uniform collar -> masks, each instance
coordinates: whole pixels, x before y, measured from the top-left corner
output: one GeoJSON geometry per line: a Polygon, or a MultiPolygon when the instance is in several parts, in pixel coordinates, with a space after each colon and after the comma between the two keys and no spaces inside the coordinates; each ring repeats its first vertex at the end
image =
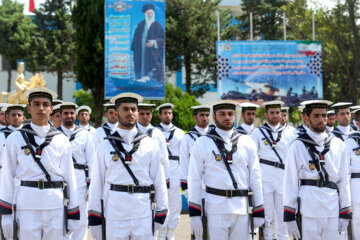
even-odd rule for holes
{"type": "Polygon", "coordinates": [[[221,137],[224,141],[224,142],[228,144],[229,142],[230,144],[231,137],[234,131],[234,129],[228,130],[229,131],[222,130],[217,127],[216,126],[215,130],[221,137]]]}
{"type": "Polygon", "coordinates": [[[351,129],[350,125],[346,125],[348,126],[343,127],[345,126],[337,126],[337,127],[342,133],[348,135],[346,134],[350,134],[351,130],[351,129]]]}
{"type": "Polygon", "coordinates": [[[50,128],[50,124],[49,124],[45,126],[39,126],[35,124],[32,121],[30,124],[31,128],[35,131],[40,138],[45,138],[46,134],[49,132],[50,128]]]}
{"type": "Polygon", "coordinates": [[[113,132],[114,131],[118,128],[118,122],[114,123],[116,124],[112,124],[108,122],[107,123],[107,124],[113,132]]]}
{"type": "Polygon", "coordinates": [[[137,130],[135,126],[131,130],[127,130],[119,128],[116,129],[116,130],[124,142],[129,145],[130,144],[132,143],[137,133],[137,130]]]}
{"type": "Polygon", "coordinates": [[[144,133],[146,133],[149,129],[153,127],[150,123],[147,127],[146,125],[146,127],[142,125],[139,123],[137,123],[137,125],[140,131],[144,133]]]}
{"type": "Polygon", "coordinates": [[[4,125],[0,124],[0,129],[5,128],[6,128],[6,125],[4,125]]]}
{"type": "Polygon", "coordinates": [[[275,126],[270,125],[268,122],[266,122],[269,127],[270,127],[273,132],[277,132],[280,127],[281,127],[280,123],[279,123],[275,126]]]}
{"type": "Polygon", "coordinates": [[[327,131],[330,132],[334,130],[334,127],[332,126],[333,127],[327,126],[326,127],[327,131]]]}
{"type": "Polygon", "coordinates": [[[168,132],[171,131],[171,130],[173,126],[173,124],[171,123],[168,125],[166,125],[162,123],[160,123],[161,126],[164,130],[168,132]]]}
{"type": "MultiPolygon", "coordinates": [[[[247,133],[251,133],[252,132],[254,128],[254,124],[250,125],[245,124],[247,123],[242,123],[241,126],[247,133]]],[[[269,126],[271,127],[270,124],[269,126]]]]}
{"type": "Polygon", "coordinates": [[[325,132],[321,133],[321,134],[313,132],[313,131],[308,128],[307,127],[306,133],[320,146],[322,146],[324,144],[324,140],[328,137],[328,134],[325,132]]]}
{"type": "Polygon", "coordinates": [[[8,126],[9,129],[15,131],[20,129],[24,126],[21,124],[20,126],[16,128],[11,125],[8,126]]]}
{"type": "Polygon", "coordinates": [[[90,127],[90,125],[88,124],[85,126],[80,124],[78,125],[82,128],[89,129],[90,127]]]}
{"type": "Polygon", "coordinates": [[[201,128],[196,125],[195,128],[201,135],[205,135],[208,131],[208,126],[205,128],[201,128]]]}

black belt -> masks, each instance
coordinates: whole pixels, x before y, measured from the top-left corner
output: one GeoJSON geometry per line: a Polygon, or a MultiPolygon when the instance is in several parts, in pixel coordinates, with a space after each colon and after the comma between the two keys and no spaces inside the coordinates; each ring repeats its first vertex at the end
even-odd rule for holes
{"type": "Polygon", "coordinates": [[[283,163],[271,161],[263,159],[260,159],[260,163],[267,165],[274,166],[272,167],[278,168],[285,169],[285,165],[283,163]]]}
{"type": "Polygon", "coordinates": [[[174,160],[179,161],[179,156],[169,156],[169,160],[174,160]]]}
{"type": "Polygon", "coordinates": [[[228,198],[237,197],[247,197],[249,191],[247,190],[225,190],[213,188],[206,186],[206,192],[212,194],[220,196],[224,196],[228,198]]]}
{"type": "Polygon", "coordinates": [[[150,193],[151,190],[149,186],[143,186],[125,185],[119,185],[111,184],[110,186],[110,190],[122,192],[133,193],[150,193]]]}
{"type": "Polygon", "coordinates": [[[42,180],[34,181],[21,181],[21,186],[32,187],[40,189],[57,188],[63,188],[63,182],[61,181],[50,181],[52,182],[45,181],[41,179],[42,180]]]}
{"type": "Polygon", "coordinates": [[[360,173],[351,173],[351,178],[360,178],[360,173]]]}
{"type": "Polygon", "coordinates": [[[84,164],[80,164],[74,163],[74,168],[77,169],[84,170],[88,170],[88,166],[84,164]]]}
{"type": "Polygon", "coordinates": [[[303,185],[311,186],[322,187],[326,187],[332,189],[338,190],[336,183],[329,181],[316,180],[312,180],[306,179],[307,180],[301,179],[300,184],[303,185]]]}

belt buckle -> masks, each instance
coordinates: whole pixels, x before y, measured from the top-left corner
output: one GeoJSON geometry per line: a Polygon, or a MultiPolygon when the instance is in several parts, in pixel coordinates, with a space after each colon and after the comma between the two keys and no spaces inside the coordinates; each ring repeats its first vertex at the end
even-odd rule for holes
{"type": "Polygon", "coordinates": [[[45,187],[45,183],[43,179],[39,179],[38,182],[38,189],[43,190],[45,187]]]}
{"type": "Polygon", "coordinates": [[[274,167],[276,168],[280,168],[280,162],[274,162],[274,167]]]}
{"type": "Polygon", "coordinates": [[[228,198],[232,198],[233,196],[233,191],[231,190],[226,190],[226,197],[228,198]]]}
{"type": "Polygon", "coordinates": [[[324,181],[320,180],[318,180],[317,183],[317,187],[323,187],[324,185],[324,181]]]}
{"type": "Polygon", "coordinates": [[[129,185],[127,186],[128,190],[127,188],[127,193],[132,194],[134,193],[134,185],[129,185]]]}

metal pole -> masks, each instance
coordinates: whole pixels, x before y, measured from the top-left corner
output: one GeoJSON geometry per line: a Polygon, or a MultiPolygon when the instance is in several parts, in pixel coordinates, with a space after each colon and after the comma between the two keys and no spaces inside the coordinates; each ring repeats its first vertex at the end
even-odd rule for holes
{"type": "Polygon", "coordinates": [[[316,13],[312,12],[312,37],[313,39],[311,40],[315,41],[315,14],[316,13]]]}
{"type": "Polygon", "coordinates": [[[284,41],[288,40],[287,39],[286,32],[286,13],[283,13],[283,20],[284,34],[284,41]]]}
{"type": "Polygon", "coordinates": [[[253,41],[253,15],[251,11],[250,14],[250,40],[253,41]]]}
{"type": "Polygon", "coordinates": [[[217,9],[216,11],[217,21],[217,40],[220,41],[220,13],[217,9]]]}

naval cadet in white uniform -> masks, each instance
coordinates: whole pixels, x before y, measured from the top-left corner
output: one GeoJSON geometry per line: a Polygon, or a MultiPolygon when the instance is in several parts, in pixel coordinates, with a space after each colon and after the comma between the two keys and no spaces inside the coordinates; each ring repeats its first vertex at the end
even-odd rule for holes
{"type": "Polygon", "coordinates": [[[334,109],[335,113],[336,121],[338,122],[338,126],[334,128],[332,132],[330,134],[344,141],[347,139],[350,134],[354,132],[350,126],[351,115],[350,110],[350,106],[353,104],[349,102],[340,102],[330,106],[334,109]]]}
{"type": "Polygon", "coordinates": [[[166,217],[168,204],[164,171],[161,162],[161,154],[157,142],[141,132],[136,127],[136,121],[138,113],[137,104],[142,100],[142,96],[132,93],[123,93],[112,98],[111,102],[115,104],[119,119],[119,126],[113,134],[103,141],[99,145],[93,167],[89,198],[89,223],[92,235],[95,240],[102,239],[102,230],[100,225],[102,221],[101,207],[101,200],[103,199],[104,216],[106,220],[106,238],[111,239],[126,240],[130,239],[135,240],[143,240],[154,239],[153,233],[160,225],[164,223],[166,217]],[[154,217],[154,227],[152,231],[152,213],[154,217]]]}
{"type": "Polygon", "coordinates": [[[0,103],[0,129],[5,128],[7,124],[6,125],[5,112],[1,110],[2,108],[7,106],[7,103],[0,103]]]}
{"type": "Polygon", "coordinates": [[[289,141],[293,136],[293,132],[289,131],[280,124],[280,109],[283,104],[283,101],[273,101],[262,104],[265,106],[265,115],[267,122],[253,131],[252,138],[254,139],[258,152],[262,176],[262,186],[264,198],[265,217],[264,238],[267,239],[273,239],[272,228],[275,224],[276,228],[277,239],[281,240],[289,238],[288,237],[286,226],[283,220],[283,191],[282,186],[284,171],[286,164],[286,152],[289,141]]]}
{"type": "Polygon", "coordinates": [[[79,121],[79,126],[86,129],[88,131],[92,134],[97,130],[89,124],[90,118],[90,116],[92,112],[91,108],[88,106],[84,105],[79,107],[76,110],[76,114],[79,121]]]}
{"type": "Polygon", "coordinates": [[[91,178],[90,176],[92,164],[95,156],[95,152],[91,133],[78,125],[75,125],[76,115],[75,111],[77,107],[76,104],[69,102],[65,102],[60,105],[60,112],[62,124],[58,129],[65,134],[71,143],[73,164],[74,164],[75,174],[77,182],[77,191],[79,199],[80,213],[81,211],[80,219],[76,228],[72,234],[70,235],[68,239],[77,240],[87,239],[87,229],[88,225],[87,212],[87,205],[88,187],[91,178]]]}
{"type": "Polygon", "coordinates": [[[309,129],[298,137],[291,145],[287,153],[287,159],[284,180],[284,221],[287,222],[289,233],[294,239],[299,239],[301,234],[301,239],[321,239],[326,240],[339,239],[339,232],[345,232],[352,214],[350,192],[348,164],[348,158],[344,143],[340,139],[330,135],[325,132],[327,114],[326,109],[331,105],[331,101],[321,100],[308,101],[305,107],[304,112],[309,123],[309,129]],[[298,198],[300,198],[300,209],[302,224],[302,230],[299,231],[296,221],[297,219],[296,214],[298,207],[298,198]]]}
{"type": "Polygon", "coordinates": [[[289,125],[288,122],[289,111],[289,107],[281,107],[280,120],[280,124],[285,127],[288,131],[293,132],[295,131],[295,128],[294,127],[289,125]]]}
{"type": "Polygon", "coordinates": [[[175,231],[180,221],[180,216],[182,204],[181,200],[180,185],[180,162],[179,164],[180,156],[180,142],[185,133],[179,128],[172,124],[173,115],[173,111],[174,105],[170,103],[165,103],[157,107],[157,109],[159,112],[159,116],[161,123],[157,126],[163,133],[165,137],[167,144],[169,163],[169,177],[170,175],[168,192],[169,206],[169,211],[167,219],[165,224],[159,229],[158,238],[160,240],[166,239],[169,240],[174,240],[175,231]]]}
{"type": "Polygon", "coordinates": [[[169,185],[169,178],[170,180],[169,171],[169,166],[168,153],[166,140],[164,135],[161,130],[155,127],[151,124],[152,116],[153,118],[152,110],[155,105],[156,104],[143,103],[139,103],[138,106],[138,112],[139,110],[137,126],[140,131],[152,138],[158,143],[161,154],[161,160],[163,164],[166,180],[167,185],[169,185]]]}
{"type": "Polygon", "coordinates": [[[243,122],[236,130],[243,134],[246,134],[251,135],[251,134],[254,129],[254,125],[256,110],[259,106],[255,104],[251,103],[240,103],[239,105],[241,108],[241,114],[243,121],[243,122]]]}
{"type": "Polygon", "coordinates": [[[102,125],[101,127],[97,128],[93,135],[93,139],[95,148],[104,140],[104,138],[109,136],[113,133],[115,132],[118,127],[118,120],[117,113],[115,107],[115,105],[111,103],[106,103],[105,105],[104,103],[105,111],[105,117],[107,118],[107,122],[102,125]]]}
{"type": "Polygon", "coordinates": [[[257,155],[256,147],[250,136],[238,133],[234,128],[236,102],[229,100],[221,100],[213,104],[213,119],[216,125],[215,129],[210,130],[209,134],[199,137],[193,146],[190,158],[189,167],[188,185],[189,189],[189,211],[191,228],[191,232],[195,234],[196,239],[202,239],[204,231],[208,231],[207,234],[209,240],[226,240],[249,239],[249,220],[248,209],[253,216],[253,226],[256,228],[264,224],[264,214],[262,190],[261,172],[257,155]],[[205,212],[208,221],[208,226],[205,230],[202,225],[201,216],[205,212]],[[248,197],[250,189],[252,192],[252,206],[248,206],[248,197]],[[202,187],[203,183],[206,187],[205,195],[202,192],[202,187]],[[205,211],[203,204],[205,204],[205,211]]]}
{"type": "Polygon", "coordinates": [[[19,225],[18,232],[19,239],[33,240],[60,240],[64,239],[66,230],[70,233],[74,230],[76,220],[80,218],[78,203],[77,188],[73,165],[71,148],[69,140],[61,132],[50,126],[48,119],[52,109],[51,100],[57,95],[49,89],[40,87],[30,90],[25,93],[28,97],[29,104],[27,108],[32,117],[32,122],[21,129],[10,134],[7,139],[3,156],[0,192],[0,212],[2,216],[2,227],[6,238],[13,238],[13,230],[14,214],[19,225]],[[15,185],[15,177],[20,183],[19,187],[15,185]],[[64,221],[67,217],[68,221],[64,221]]]}
{"type": "MultiPolygon", "coordinates": [[[[353,239],[358,240],[360,239],[360,195],[359,191],[360,185],[360,135],[359,131],[349,135],[349,138],[344,141],[347,151],[349,158],[349,171],[351,178],[350,177],[351,200],[351,204],[353,209],[352,224],[352,229],[353,239]]],[[[355,114],[355,119],[360,118],[360,108],[351,112],[355,114]]]]}
{"type": "Polygon", "coordinates": [[[5,112],[6,116],[6,120],[8,124],[7,128],[0,129],[0,169],[1,171],[2,161],[2,156],[6,141],[7,137],[13,132],[22,128],[22,124],[25,119],[24,112],[26,105],[24,104],[16,104],[14,105],[10,104],[5,107],[2,107],[1,110],[5,112]]]}
{"type": "Polygon", "coordinates": [[[188,198],[188,187],[187,183],[188,175],[188,169],[191,151],[195,141],[201,136],[207,135],[209,129],[208,126],[209,125],[211,106],[209,105],[201,105],[197,106],[190,107],[193,109],[193,118],[196,123],[195,127],[189,130],[181,140],[180,147],[180,154],[181,176],[181,187],[184,192],[186,198],[188,198]]]}

